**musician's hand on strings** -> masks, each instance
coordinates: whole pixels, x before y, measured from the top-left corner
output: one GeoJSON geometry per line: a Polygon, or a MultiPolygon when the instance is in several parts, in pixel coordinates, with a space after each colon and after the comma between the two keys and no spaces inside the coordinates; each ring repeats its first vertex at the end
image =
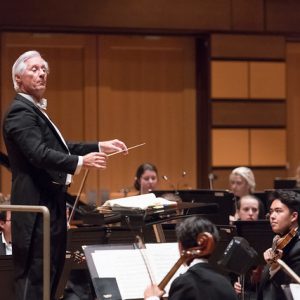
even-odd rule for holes
{"type": "Polygon", "coordinates": [[[279,264],[276,261],[282,257],[283,253],[283,251],[279,249],[276,249],[275,251],[271,248],[270,248],[266,250],[263,255],[264,255],[264,258],[267,263],[268,264],[272,267],[270,267],[271,270],[274,269],[278,268],[279,264]]]}
{"type": "Polygon", "coordinates": [[[126,147],[125,143],[117,139],[113,139],[115,140],[112,140],[100,142],[99,143],[101,151],[107,154],[117,152],[124,152],[124,154],[128,154],[127,145],[126,147]]]}
{"type": "Polygon", "coordinates": [[[153,284],[151,285],[150,285],[145,289],[144,294],[144,298],[145,300],[151,297],[158,297],[160,298],[164,293],[164,291],[161,291],[157,285],[153,284]]]}
{"type": "Polygon", "coordinates": [[[88,154],[83,156],[83,162],[82,166],[86,168],[92,168],[101,169],[105,169],[107,165],[107,156],[105,153],[101,152],[92,152],[88,154]]]}

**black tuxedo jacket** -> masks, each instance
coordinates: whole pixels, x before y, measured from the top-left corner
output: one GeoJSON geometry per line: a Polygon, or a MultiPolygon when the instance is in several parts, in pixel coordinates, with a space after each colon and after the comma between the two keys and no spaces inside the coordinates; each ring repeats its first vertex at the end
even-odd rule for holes
{"type": "MultiPolygon", "coordinates": [[[[58,255],[64,255],[66,224],[64,191],[61,187],[65,185],[67,174],[74,174],[78,163],[78,155],[84,155],[91,152],[99,151],[97,143],[67,143],[67,148],[49,119],[30,101],[17,93],[3,121],[3,134],[9,158],[12,175],[11,203],[19,205],[44,205],[49,209],[51,217],[51,253],[52,265],[55,265],[55,260],[58,255]]],[[[24,277],[33,264],[32,257],[36,257],[39,265],[41,260],[40,256],[42,251],[42,219],[40,215],[33,213],[12,213],[12,240],[15,265],[16,277],[24,277]]],[[[31,281],[39,281],[38,274],[34,277],[31,281]]],[[[27,299],[34,299],[40,297],[32,295],[27,299]]]]}
{"type": "Polygon", "coordinates": [[[208,263],[199,263],[189,268],[187,272],[181,275],[172,282],[169,294],[169,300],[237,300],[237,296],[229,280],[215,271],[213,269],[208,263]]]}

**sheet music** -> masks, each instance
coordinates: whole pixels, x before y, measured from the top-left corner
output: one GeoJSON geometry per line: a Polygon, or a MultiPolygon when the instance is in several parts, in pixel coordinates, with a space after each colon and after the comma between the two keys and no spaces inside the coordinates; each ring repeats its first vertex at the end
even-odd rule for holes
{"type": "Polygon", "coordinates": [[[123,299],[130,299],[143,298],[143,294],[146,286],[150,284],[150,280],[143,260],[141,255],[138,250],[115,250],[105,251],[97,250],[92,255],[96,268],[99,278],[108,278],[106,277],[116,278],[119,289],[123,299]]]}
{"type": "MultiPolygon", "coordinates": [[[[144,290],[151,282],[142,255],[138,249],[123,249],[119,250],[97,250],[91,254],[99,278],[116,278],[122,299],[132,299],[143,298],[144,290]]],[[[150,263],[150,267],[152,270],[157,284],[161,281],[179,258],[178,243],[163,243],[161,244],[146,244],[146,249],[142,250],[146,253],[147,259],[150,263]]],[[[169,289],[169,286],[166,287],[166,293],[169,289]]],[[[182,272],[183,269],[178,269],[182,272]]]]}
{"type": "Polygon", "coordinates": [[[300,284],[291,284],[289,285],[291,293],[293,297],[293,299],[300,299],[300,284]]]}
{"type": "Polygon", "coordinates": [[[177,203],[178,202],[168,200],[163,198],[157,197],[152,193],[147,193],[149,194],[145,194],[127,197],[123,198],[108,200],[103,204],[102,208],[109,207],[135,208],[144,209],[144,210],[150,207],[161,206],[165,206],[176,205],[177,203]]]}
{"type": "MultiPolygon", "coordinates": [[[[168,271],[172,268],[175,263],[179,258],[179,251],[177,243],[164,243],[158,244],[152,243],[150,244],[146,244],[147,252],[148,257],[154,273],[156,278],[156,282],[158,285],[166,275],[168,271]]],[[[185,272],[188,269],[182,265],[177,271],[169,282],[165,289],[167,293],[173,280],[181,274],[185,272]]]]}

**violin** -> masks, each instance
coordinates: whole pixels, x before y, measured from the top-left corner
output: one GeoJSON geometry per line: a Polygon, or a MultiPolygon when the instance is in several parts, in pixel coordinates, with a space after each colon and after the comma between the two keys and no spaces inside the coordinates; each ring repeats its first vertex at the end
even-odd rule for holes
{"type": "Polygon", "coordinates": [[[282,237],[278,238],[275,242],[275,249],[273,250],[283,250],[290,242],[296,235],[298,230],[298,227],[294,227],[296,228],[291,229],[287,234],[282,237]]]}
{"type": "Polygon", "coordinates": [[[275,237],[273,241],[272,250],[274,256],[272,260],[272,262],[276,262],[278,259],[278,250],[283,250],[291,241],[296,235],[298,230],[298,227],[294,227],[296,228],[292,228],[287,234],[282,237],[278,236],[279,235],[275,236],[275,237]]]}
{"type": "Polygon", "coordinates": [[[296,235],[298,230],[298,227],[295,228],[291,229],[287,234],[282,237],[277,238],[273,243],[274,249],[274,251],[272,246],[273,254],[274,252],[273,262],[279,263],[278,264],[283,270],[288,275],[297,283],[300,284],[300,278],[284,261],[278,257],[278,253],[275,252],[279,250],[283,250],[291,241],[296,235]]]}
{"type": "Polygon", "coordinates": [[[158,285],[159,289],[163,291],[166,286],[170,280],[182,264],[185,263],[188,265],[192,262],[193,259],[208,256],[214,251],[215,246],[215,242],[213,238],[212,234],[208,233],[209,232],[206,232],[198,234],[197,238],[197,242],[198,246],[196,247],[191,248],[182,251],[180,257],[171,269],[158,285]]]}

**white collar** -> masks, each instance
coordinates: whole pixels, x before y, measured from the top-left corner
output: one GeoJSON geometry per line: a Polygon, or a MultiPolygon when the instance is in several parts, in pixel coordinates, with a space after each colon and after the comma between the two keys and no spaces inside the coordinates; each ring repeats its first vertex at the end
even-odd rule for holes
{"type": "Polygon", "coordinates": [[[196,258],[190,263],[189,268],[195,265],[195,264],[202,263],[208,263],[208,259],[204,258],[196,258]]]}
{"type": "Polygon", "coordinates": [[[39,108],[43,110],[46,110],[47,108],[47,99],[43,98],[38,101],[33,97],[31,95],[23,93],[17,93],[19,94],[34,104],[39,108]]]}

